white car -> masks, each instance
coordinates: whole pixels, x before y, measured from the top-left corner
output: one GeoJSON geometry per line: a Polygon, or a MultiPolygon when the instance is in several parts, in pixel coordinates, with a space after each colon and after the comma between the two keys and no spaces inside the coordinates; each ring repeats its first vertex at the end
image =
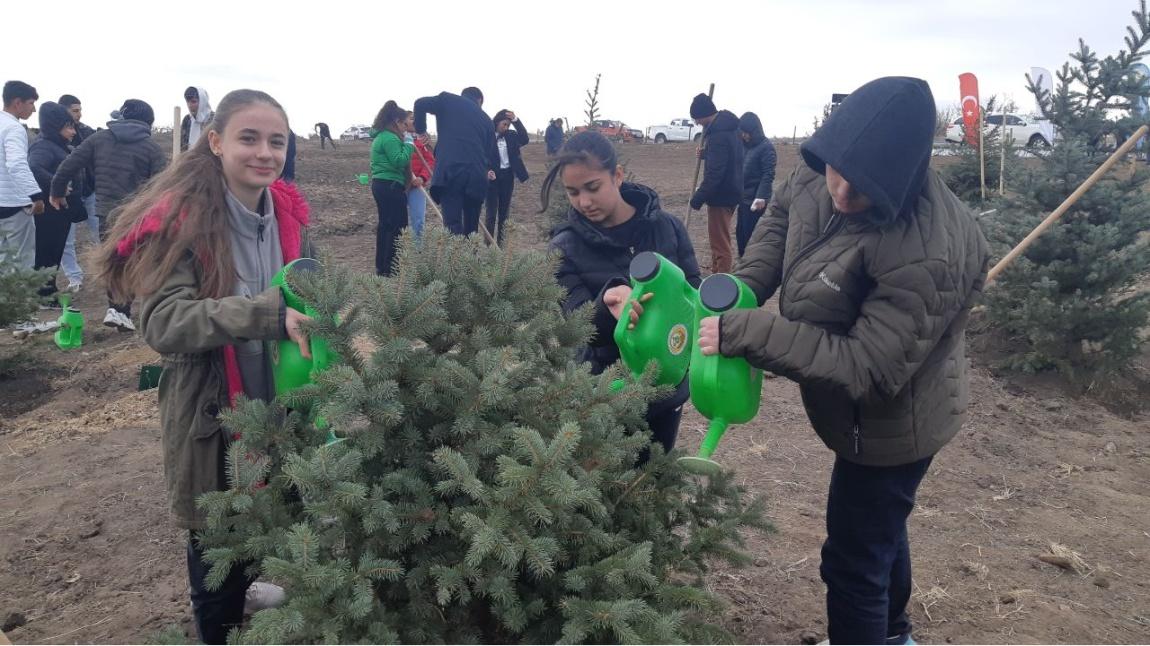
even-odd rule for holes
{"type": "Polygon", "coordinates": [[[701,140],[703,128],[695,123],[692,119],[672,119],[668,125],[659,125],[647,127],[646,138],[657,143],[665,143],[671,141],[697,141],[701,140]]]}
{"type": "Polygon", "coordinates": [[[368,140],[372,139],[371,130],[371,126],[361,125],[351,126],[340,135],[340,139],[345,141],[358,140],[368,140]]]}
{"type": "MultiPolygon", "coordinates": [[[[985,126],[988,131],[997,131],[1002,125],[1004,116],[1006,120],[1006,135],[1014,140],[1015,145],[1023,145],[1027,147],[1049,147],[1054,138],[1052,125],[1048,120],[1022,115],[1008,113],[1005,115],[1000,113],[985,115],[985,126]]],[[[962,143],[964,139],[964,119],[960,117],[948,126],[945,137],[947,141],[954,143],[962,143]]]]}

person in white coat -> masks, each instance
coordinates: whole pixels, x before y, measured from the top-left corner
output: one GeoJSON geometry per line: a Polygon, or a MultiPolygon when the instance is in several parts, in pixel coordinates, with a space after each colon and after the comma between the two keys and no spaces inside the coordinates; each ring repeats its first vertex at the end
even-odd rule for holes
{"type": "Polygon", "coordinates": [[[28,163],[29,140],[26,129],[19,121],[28,119],[35,111],[35,104],[39,97],[34,87],[22,81],[7,81],[3,88],[3,110],[0,114],[0,201],[0,260],[13,257],[16,266],[22,269],[32,269],[35,259],[35,230],[34,217],[44,212],[44,198],[28,163]]]}

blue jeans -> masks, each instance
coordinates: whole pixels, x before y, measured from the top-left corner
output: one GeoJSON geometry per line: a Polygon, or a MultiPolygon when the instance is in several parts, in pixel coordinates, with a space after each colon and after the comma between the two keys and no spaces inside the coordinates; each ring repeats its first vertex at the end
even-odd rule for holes
{"type": "Polygon", "coordinates": [[[421,237],[425,221],[425,215],[427,206],[426,201],[426,195],[422,188],[411,188],[407,193],[407,207],[408,211],[409,225],[412,229],[417,242],[421,237]]]}
{"type": "Polygon", "coordinates": [[[916,492],[931,462],[931,457],[913,463],[892,467],[861,466],[837,456],[831,478],[826,517],[827,537],[822,549],[821,576],[827,587],[828,636],[831,644],[903,644],[910,637],[911,627],[906,611],[912,588],[911,564],[906,522],[914,506],[916,492]]]}
{"type": "MultiPolygon", "coordinates": [[[[84,276],[83,268],[79,265],[75,249],[76,231],[81,225],[74,222],[69,231],[63,255],[60,264],[68,279],[70,285],[82,283],[84,276]]],[[[83,199],[84,208],[88,215],[86,222],[89,230],[89,239],[93,242],[99,241],[99,220],[96,215],[96,198],[94,193],[83,199]]]]}

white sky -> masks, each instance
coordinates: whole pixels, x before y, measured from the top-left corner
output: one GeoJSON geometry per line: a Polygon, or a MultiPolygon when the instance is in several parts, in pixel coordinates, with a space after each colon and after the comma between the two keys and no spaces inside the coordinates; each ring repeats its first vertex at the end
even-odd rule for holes
{"type": "Polygon", "coordinates": [[[634,2],[506,2],[427,0],[402,4],[328,0],[322,3],[197,0],[193,2],[84,2],[57,0],[46,6],[24,3],[20,28],[6,17],[0,78],[24,80],[37,88],[43,102],[68,92],[83,100],[86,124],[100,126],[125,98],[143,98],[155,108],[158,124],[169,120],[187,85],[206,87],[214,105],[231,89],[249,87],[267,91],[284,105],[297,132],[306,133],[320,120],[328,122],[336,136],[351,124],[368,124],[388,98],[410,109],[417,97],[476,84],[486,94],[485,111],[513,108],[531,131],[544,129],[549,118],[565,115],[572,126],[584,123],[585,92],[601,72],[601,118],[620,119],[637,129],[687,115],[691,98],[714,81],[716,105],[734,112],[756,111],[770,136],[807,132],[833,92],[848,92],[872,78],[889,75],[917,76],[928,80],[940,106],[958,103],[958,74],[969,71],[978,75],[983,101],[992,94],[1012,96],[1024,112],[1034,108],[1022,75],[1032,66],[1059,69],[1081,37],[1103,56],[1117,52],[1138,0],[712,0],[704,3],[634,2]]]}

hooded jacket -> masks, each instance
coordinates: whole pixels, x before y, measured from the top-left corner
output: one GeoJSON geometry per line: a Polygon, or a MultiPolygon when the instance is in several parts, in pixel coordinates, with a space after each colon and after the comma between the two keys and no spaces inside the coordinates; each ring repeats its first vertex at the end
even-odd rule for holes
{"type": "MultiPolygon", "coordinates": [[[[246,391],[236,345],[249,340],[286,339],[284,302],[280,288],[273,287],[253,296],[230,296],[218,299],[204,299],[199,296],[199,260],[190,250],[157,292],[144,297],[140,320],[143,338],[162,358],[164,368],[159,387],[159,403],[165,473],[170,510],[179,528],[202,529],[205,515],[194,503],[201,494],[226,488],[222,457],[231,438],[224,431],[218,414],[234,405],[237,397],[246,391]]],[[[294,186],[280,180],[269,187],[282,259],[285,264],[301,257],[316,257],[308,236],[309,207],[294,186]]],[[[160,229],[164,207],[156,207],[116,248],[120,257],[126,258],[160,229]]]]}
{"type": "MultiPolygon", "coordinates": [[[[42,104],[39,109],[40,136],[30,147],[28,153],[28,162],[41,191],[47,194],[50,189],[52,179],[58,167],[69,155],[69,141],[61,137],[60,130],[68,124],[73,122],[71,115],[62,105],[50,101],[42,104]]],[[[45,208],[52,208],[47,203],[45,208]]]]}
{"type": "MultiPolygon", "coordinates": [[[[597,332],[581,353],[580,360],[590,362],[593,374],[599,374],[621,357],[613,336],[616,320],[602,300],[606,289],[628,283],[630,264],[635,255],[644,251],[658,252],[681,268],[691,285],[697,287],[701,281],[699,268],[691,242],[681,221],[662,210],[658,196],[652,189],[638,184],[624,183],[621,188],[622,198],[637,211],[631,220],[617,227],[606,228],[595,225],[573,208],[568,212],[568,221],[553,230],[549,247],[560,254],[561,260],[557,273],[558,282],[568,291],[563,310],[570,312],[590,302],[595,303],[594,324],[597,332]],[[627,239],[620,239],[622,227],[629,227],[627,239]]],[[[652,403],[651,414],[680,406],[689,396],[688,380],[684,379],[672,397],[652,403]]]]}
{"type": "Polygon", "coordinates": [[[765,135],[759,118],[754,112],[748,112],[740,117],[738,128],[740,133],[750,134],[750,141],[744,143],[745,153],[743,168],[743,179],[742,202],[748,205],[756,199],[762,199],[769,203],[772,196],[777,160],[776,152],[772,143],[765,135]]]}
{"type": "Polygon", "coordinates": [[[186,115],[181,123],[181,151],[186,151],[190,146],[195,144],[199,137],[204,131],[207,125],[215,115],[211,107],[207,92],[203,88],[195,87],[199,100],[197,112],[194,116],[190,114],[186,115]]]}
{"type": "Polygon", "coordinates": [[[743,183],[743,167],[744,149],[737,133],[739,120],[731,111],[723,110],[718,112],[714,120],[706,127],[703,140],[705,169],[703,181],[691,198],[690,205],[693,209],[699,209],[704,204],[719,207],[735,207],[741,202],[743,183]]]}
{"type": "Polygon", "coordinates": [[[892,76],[871,82],[856,90],[801,149],[804,162],[783,185],[760,222],[734,273],[752,287],[761,303],[779,291],[779,315],[760,309],[725,313],[720,320],[720,351],[727,356],[745,356],[751,364],[798,381],[807,413],[818,436],[843,459],[868,466],[904,465],[933,455],[955,436],[965,419],[969,390],[963,337],[969,311],[983,289],[988,263],[987,244],[972,214],[929,167],[935,119],[934,100],[925,81],[892,76]],[[835,210],[823,174],[828,163],[874,204],[868,211],[843,216],[835,210]]]}
{"type": "Polygon", "coordinates": [[[437,135],[434,153],[437,160],[431,181],[430,194],[437,203],[445,192],[462,194],[473,201],[482,201],[486,198],[488,187],[487,171],[492,170],[491,158],[498,159],[493,122],[473,99],[442,91],[439,95],[420,98],[414,104],[416,133],[427,133],[426,114],[435,114],[437,135]]]}
{"type": "Polygon", "coordinates": [[[58,197],[65,195],[68,183],[75,180],[86,167],[92,169],[96,187],[97,204],[100,211],[99,216],[106,217],[149,179],[160,172],[166,166],[166,158],[160,148],[151,138],[151,127],[143,121],[129,120],[108,121],[108,128],[96,132],[83,142],[58,168],[51,185],[51,196],[58,197]]]}

